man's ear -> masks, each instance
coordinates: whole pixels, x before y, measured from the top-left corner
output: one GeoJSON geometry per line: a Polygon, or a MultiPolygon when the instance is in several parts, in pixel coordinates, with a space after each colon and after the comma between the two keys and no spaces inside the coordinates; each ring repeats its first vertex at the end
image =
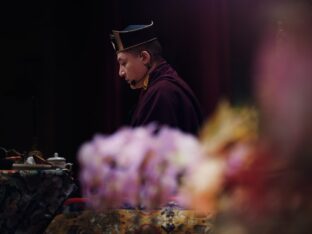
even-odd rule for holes
{"type": "Polygon", "coordinates": [[[145,64],[149,64],[151,60],[151,56],[149,52],[145,50],[141,52],[140,56],[142,60],[143,63],[145,64]]]}

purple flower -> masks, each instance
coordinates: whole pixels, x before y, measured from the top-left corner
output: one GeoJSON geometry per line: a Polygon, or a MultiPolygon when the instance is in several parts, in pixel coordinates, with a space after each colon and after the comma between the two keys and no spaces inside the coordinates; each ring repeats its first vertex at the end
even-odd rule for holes
{"type": "Polygon", "coordinates": [[[90,205],[96,209],[115,208],[119,208],[126,204],[133,206],[142,206],[148,208],[156,208],[169,201],[170,197],[179,193],[180,178],[189,171],[189,167],[193,166],[199,160],[202,155],[202,149],[196,138],[190,135],[185,134],[178,130],[167,128],[162,128],[158,134],[154,134],[155,127],[152,125],[132,129],[128,128],[123,128],[110,136],[96,135],[93,140],[82,145],[79,151],[78,156],[81,167],[80,178],[84,195],[89,198],[90,205]]]}

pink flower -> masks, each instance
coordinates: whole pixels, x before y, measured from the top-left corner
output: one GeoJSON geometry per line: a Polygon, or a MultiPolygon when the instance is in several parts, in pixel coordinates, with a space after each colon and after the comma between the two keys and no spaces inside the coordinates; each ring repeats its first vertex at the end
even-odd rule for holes
{"type": "Polygon", "coordinates": [[[169,201],[170,197],[178,193],[182,176],[187,174],[190,168],[200,157],[202,153],[201,147],[196,138],[190,135],[185,134],[178,130],[167,128],[162,128],[158,134],[153,133],[155,129],[153,125],[142,127],[132,129],[128,128],[124,128],[109,136],[96,135],[91,142],[83,144],[79,151],[78,156],[81,167],[80,179],[83,189],[84,195],[89,198],[91,206],[98,209],[113,208],[119,208],[126,204],[132,206],[142,206],[148,208],[155,208],[160,206],[169,201]]]}

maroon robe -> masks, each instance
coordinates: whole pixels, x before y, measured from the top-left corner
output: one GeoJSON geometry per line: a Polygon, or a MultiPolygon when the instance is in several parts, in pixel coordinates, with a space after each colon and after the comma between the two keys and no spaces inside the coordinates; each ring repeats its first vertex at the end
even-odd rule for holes
{"type": "Polygon", "coordinates": [[[176,72],[168,63],[164,62],[157,66],[151,73],[149,78],[149,82],[147,90],[142,90],[136,108],[132,117],[131,125],[135,127],[145,125],[152,122],[156,123],[160,125],[165,125],[178,128],[187,133],[197,134],[202,122],[202,116],[199,104],[195,96],[189,86],[180,78],[176,72]]]}

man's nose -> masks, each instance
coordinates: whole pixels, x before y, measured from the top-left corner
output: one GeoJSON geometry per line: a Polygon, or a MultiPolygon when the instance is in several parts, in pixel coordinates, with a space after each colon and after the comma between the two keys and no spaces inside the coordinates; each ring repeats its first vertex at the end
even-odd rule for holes
{"type": "Polygon", "coordinates": [[[119,76],[123,78],[124,78],[125,74],[124,70],[121,68],[119,68],[119,76]]]}

